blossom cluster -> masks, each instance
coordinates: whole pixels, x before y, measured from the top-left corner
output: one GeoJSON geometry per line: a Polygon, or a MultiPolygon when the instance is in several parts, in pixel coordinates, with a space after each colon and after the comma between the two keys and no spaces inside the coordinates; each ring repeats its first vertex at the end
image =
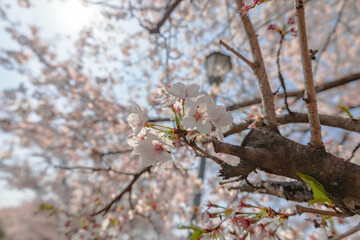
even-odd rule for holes
{"type": "Polygon", "coordinates": [[[278,25],[272,24],[268,26],[268,30],[271,31],[277,32],[283,37],[284,37],[289,34],[291,34],[295,36],[297,35],[297,32],[294,27],[291,26],[295,24],[295,21],[291,16],[288,20],[287,24],[283,24],[283,26],[281,27],[276,26],[278,25]]]}
{"type": "Polygon", "coordinates": [[[225,235],[230,235],[237,239],[241,239],[244,240],[250,238],[251,240],[270,239],[276,239],[276,233],[280,227],[287,227],[288,220],[289,216],[293,216],[293,214],[279,211],[277,212],[270,208],[248,204],[240,200],[240,202],[233,207],[225,207],[209,202],[205,204],[206,210],[201,216],[202,222],[206,224],[202,227],[193,225],[187,227],[183,225],[182,229],[190,229],[194,231],[194,234],[202,239],[209,239],[206,237],[211,237],[211,239],[225,239],[225,235]],[[226,232],[225,222],[226,222],[235,227],[230,232],[226,232]]]}
{"type": "Polygon", "coordinates": [[[136,112],[130,114],[128,118],[128,122],[134,133],[128,138],[128,144],[133,147],[132,155],[139,155],[144,166],[156,165],[158,164],[166,168],[172,168],[172,157],[170,153],[174,148],[174,142],[180,143],[184,136],[179,133],[186,133],[192,131],[202,134],[210,134],[214,128],[218,139],[224,139],[223,133],[229,129],[233,121],[233,117],[226,110],[224,106],[216,105],[212,97],[206,95],[200,96],[199,91],[201,87],[197,84],[192,84],[187,86],[182,83],[178,82],[171,85],[165,86],[166,94],[162,102],[162,108],[170,110],[172,115],[170,119],[174,121],[175,127],[170,127],[148,122],[140,107],[136,104],[136,112]]]}

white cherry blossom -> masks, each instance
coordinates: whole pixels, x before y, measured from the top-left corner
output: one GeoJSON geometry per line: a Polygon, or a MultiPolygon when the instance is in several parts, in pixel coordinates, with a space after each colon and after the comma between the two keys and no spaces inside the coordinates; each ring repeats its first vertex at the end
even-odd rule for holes
{"type": "Polygon", "coordinates": [[[135,135],[138,135],[142,128],[144,124],[147,120],[140,107],[136,103],[136,111],[135,113],[131,113],[128,118],[128,123],[132,129],[135,135]]]}
{"type": "Polygon", "coordinates": [[[209,121],[209,117],[207,113],[207,110],[209,106],[213,105],[213,101],[211,97],[209,96],[203,96],[198,98],[196,102],[187,99],[185,102],[185,107],[186,111],[185,116],[182,121],[183,126],[188,130],[192,130],[196,129],[200,132],[206,134],[210,133],[211,131],[211,125],[209,121]]]}
{"type": "Polygon", "coordinates": [[[144,140],[138,142],[137,151],[140,155],[143,166],[150,166],[150,165],[154,166],[159,163],[163,167],[167,169],[172,167],[173,163],[172,157],[170,153],[173,149],[172,143],[169,139],[165,138],[161,138],[157,135],[149,132],[147,132],[144,140]]]}
{"type": "Polygon", "coordinates": [[[167,92],[171,95],[178,98],[182,99],[191,98],[195,98],[199,96],[199,91],[200,87],[197,83],[196,85],[195,83],[188,86],[186,86],[182,83],[181,82],[177,82],[169,87],[167,86],[165,87],[167,92]]]}
{"type": "Polygon", "coordinates": [[[226,111],[225,107],[217,105],[218,106],[210,106],[208,110],[208,114],[211,120],[211,123],[216,127],[216,131],[217,137],[220,139],[224,139],[223,132],[228,131],[233,121],[233,117],[230,113],[226,111]]]}

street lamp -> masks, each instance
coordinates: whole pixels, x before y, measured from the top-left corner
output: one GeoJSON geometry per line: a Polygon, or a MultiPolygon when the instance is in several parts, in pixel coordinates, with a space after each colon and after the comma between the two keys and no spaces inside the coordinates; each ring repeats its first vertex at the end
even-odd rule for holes
{"type": "Polygon", "coordinates": [[[226,75],[232,68],[231,60],[229,56],[221,53],[219,52],[214,52],[212,53],[206,57],[205,66],[206,64],[206,70],[209,82],[212,86],[214,84],[219,85],[224,79],[226,75]]]}

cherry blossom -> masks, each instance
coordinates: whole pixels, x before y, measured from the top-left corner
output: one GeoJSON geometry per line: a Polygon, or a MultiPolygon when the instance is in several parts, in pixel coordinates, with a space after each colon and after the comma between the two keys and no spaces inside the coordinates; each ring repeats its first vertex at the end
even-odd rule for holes
{"type": "Polygon", "coordinates": [[[169,87],[167,85],[166,87],[166,91],[171,95],[181,99],[190,98],[195,98],[199,96],[199,91],[200,87],[197,83],[196,85],[195,83],[188,86],[186,86],[182,83],[181,82],[177,82],[169,87]]]}
{"type": "Polygon", "coordinates": [[[135,113],[131,113],[128,118],[128,122],[133,131],[135,135],[138,135],[144,125],[144,124],[147,120],[140,107],[136,103],[136,111],[135,113]]]}
{"type": "Polygon", "coordinates": [[[169,152],[173,150],[173,146],[171,141],[166,138],[161,138],[157,135],[149,132],[146,133],[146,138],[138,143],[137,150],[139,152],[140,156],[143,166],[148,166],[152,165],[154,166],[158,163],[165,168],[172,168],[172,157],[169,152]]]}
{"type": "Polygon", "coordinates": [[[186,129],[192,130],[196,129],[202,133],[207,134],[211,132],[211,126],[207,112],[209,105],[213,105],[213,101],[211,97],[207,96],[202,96],[197,99],[196,102],[194,102],[190,100],[186,100],[185,103],[186,114],[182,121],[183,124],[186,129]]]}
{"type": "Polygon", "coordinates": [[[216,132],[217,136],[220,140],[224,138],[223,133],[229,129],[233,121],[233,117],[230,113],[226,111],[225,107],[217,105],[218,106],[212,106],[208,109],[208,113],[211,120],[211,122],[216,128],[216,132]]]}

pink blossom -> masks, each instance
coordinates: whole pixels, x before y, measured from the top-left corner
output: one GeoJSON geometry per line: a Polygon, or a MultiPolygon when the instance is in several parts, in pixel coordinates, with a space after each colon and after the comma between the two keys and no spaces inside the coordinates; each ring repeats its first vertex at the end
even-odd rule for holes
{"type": "Polygon", "coordinates": [[[212,106],[208,109],[208,113],[211,120],[211,123],[216,127],[216,131],[217,137],[220,139],[224,139],[223,132],[229,130],[229,129],[233,121],[233,118],[230,113],[226,111],[225,107],[221,106],[212,106]]]}
{"type": "Polygon", "coordinates": [[[199,96],[199,91],[200,87],[197,83],[196,85],[195,83],[188,86],[186,86],[182,83],[181,82],[177,82],[169,87],[167,86],[165,87],[167,92],[171,95],[181,99],[190,98],[195,98],[199,96]]]}
{"type": "Polygon", "coordinates": [[[173,146],[170,140],[166,138],[161,138],[157,135],[147,132],[146,137],[143,141],[140,141],[137,147],[137,151],[139,152],[140,156],[143,166],[148,166],[152,165],[154,166],[159,163],[162,167],[167,168],[172,168],[172,157],[169,151],[173,150],[173,146]]]}
{"type": "Polygon", "coordinates": [[[145,124],[147,120],[140,107],[136,103],[136,111],[135,113],[131,113],[128,118],[128,123],[132,129],[135,135],[138,135],[144,125],[145,124]]]}
{"type": "Polygon", "coordinates": [[[187,129],[189,130],[193,130],[197,129],[198,131],[202,133],[207,134],[211,132],[211,125],[209,121],[209,117],[207,113],[208,107],[208,106],[212,104],[213,101],[211,97],[207,96],[203,96],[198,98],[196,102],[194,102],[190,100],[186,100],[185,102],[186,110],[186,114],[182,121],[183,126],[187,129]]]}

